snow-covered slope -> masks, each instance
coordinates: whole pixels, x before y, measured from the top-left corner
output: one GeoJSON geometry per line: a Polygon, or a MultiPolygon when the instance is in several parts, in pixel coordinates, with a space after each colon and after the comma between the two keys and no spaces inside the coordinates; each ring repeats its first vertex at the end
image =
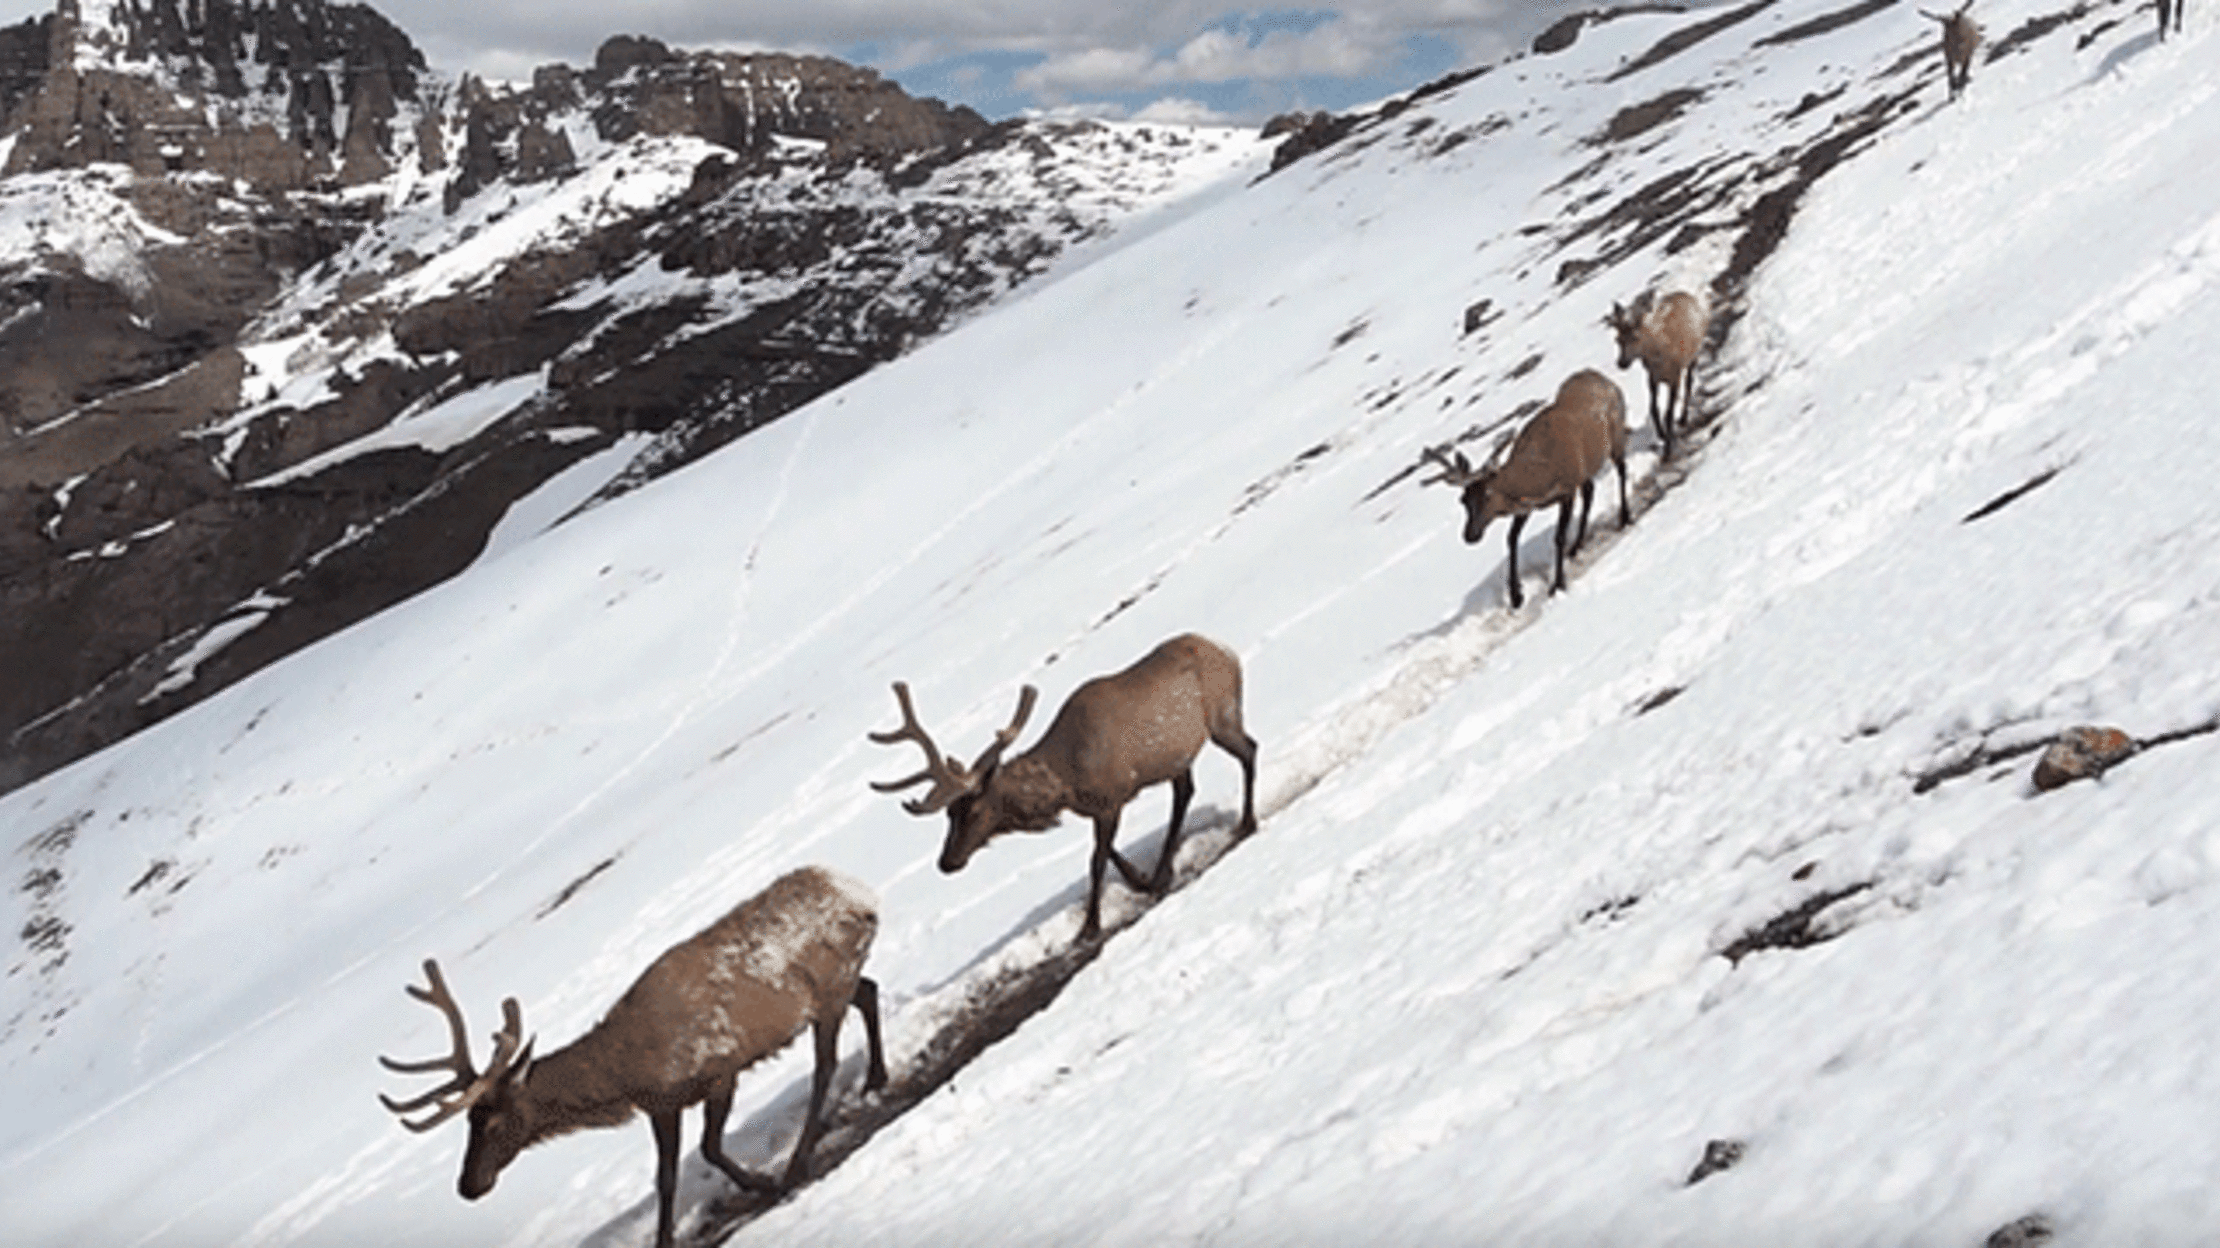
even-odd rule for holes
{"type": "MultiPolygon", "coordinates": [[[[436,954],[481,1036],[510,993],[546,1046],[584,1029],[654,954],[799,862],[862,877],[883,901],[875,954],[897,1074],[978,977],[1071,941],[1086,857],[1076,828],[995,843],[955,877],[933,870],[940,830],[864,787],[914,764],[863,736],[897,720],[888,682],[906,679],[943,745],[976,750],[1027,681],[1052,700],[1186,628],[1217,636],[1244,658],[1249,729],[1263,744],[1262,831],[1116,938],[1049,1008],[740,1239],[799,1242],[1971,1243],[2028,1214],[2070,1243],[2196,1243],[2219,1220],[2215,832],[2220,666],[2220,516],[2204,478],[2220,437],[2202,411],[2220,335],[2220,200],[2209,15],[2161,46],[2124,5],[2092,7],[2012,44],[1945,107],[1929,25],[1903,4],[1827,27],[1828,4],[1782,0],[1674,44],[1720,14],[1631,16],[1423,99],[1310,160],[1061,277],[698,464],[574,520],[0,803],[14,874],[0,917],[21,938],[0,991],[0,1199],[12,1243],[643,1243],[652,1237],[651,1143],[640,1126],[569,1137],[524,1155],[479,1205],[453,1195],[462,1128],[408,1135],[374,1101],[398,1082],[371,1059],[438,1051],[443,1029],[399,991],[436,954]],[[1722,301],[1741,317],[1705,375],[1713,432],[1623,535],[1606,519],[1569,592],[1505,610],[1499,539],[1462,546],[1455,500],[1408,472],[1421,446],[1492,427],[1576,368],[1611,364],[1601,313],[1660,275],[1701,282],[1741,261],[1784,205],[1796,211],[1778,252],[1722,301]],[[2166,740],[2097,783],[2031,798],[2017,747],[2084,720],[2166,740]],[[1684,1185],[1712,1139],[1744,1146],[1737,1167],[1684,1185]]],[[[784,1156],[806,1076],[798,1051],[745,1076],[729,1147],[747,1165],[784,1156]]],[[[1199,861],[1222,847],[1238,772],[1214,750],[1198,764],[1199,861]]],[[[1131,810],[1125,840],[1150,863],[1165,796],[1131,810]]],[[[689,1159],[681,1205],[694,1218],[728,1189],[689,1159]]],[[[1996,0],[1982,12],[1998,42],[2044,9],[1996,0]]]]}

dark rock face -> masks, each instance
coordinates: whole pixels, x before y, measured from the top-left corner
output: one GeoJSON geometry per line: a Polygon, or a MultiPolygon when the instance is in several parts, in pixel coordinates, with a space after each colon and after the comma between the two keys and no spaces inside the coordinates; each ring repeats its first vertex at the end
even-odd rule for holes
{"type": "Polygon", "coordinates": [[[54,16],[49,15],[0,29],[0,117],[11,115],[20,103],[38,90],[45,80],[50,62],[54,16]]]}
{"type": "Polygon", "coordinates": [[[204,171],[271,189],[369,181],[384,175],[395,155],[393,124],[401,101],[415,102],[427,73],[421,54],[404,34],[367,6],[307,0],[170,0],[116,6],[112,21],[89,24],[73,0],[63,0],[55,15],[0,34],[0,104],[18,141],[4,172],[78,167],[101,162],[123,163],[142,176],[204,171]],[[106,58],[99,68],[78,68],[85,49],[106,58]],[[33,49],[34,28],[47,36],[44,51],[33,49]],[[345,134],[338,130],[339,105],[347,105],[345,134]]]}
{"type": "Polygon", "coordinates": [[[1361,118],[1354,115],[1335,116],[1325,110],[1309,113],[1283,114],[1268,121],[1262,132],[1264,137],[1286,136],[1274,151],[1270,167],[1274,172],[1338,142],[1356,128],[1361,118]]]}
{"type": "Polygon", "coordinates": [[[463,85],[461,104],[466,138],[459,178],[448,187],[448,210],[498,179],[527,183],[562,173],[576,160],[566,137],[547,128],[552,117],[591,101],[591,122],[600,139],[616,143],[640,135],[697,137],[731,150],[744,167],[761,168],[781,141],[822,144],[825,164],[838,167],[864,162],[884,169],[903,159],[976,140],[991,126],[971,109],[911,97],[873,71],[826,58],[768,54],[682,53],[645,37],[620,36],[603,43],[593,67],[579,74],[566,66],[542,67],[525,91],[494,90],[472,79],[463,85]]]}

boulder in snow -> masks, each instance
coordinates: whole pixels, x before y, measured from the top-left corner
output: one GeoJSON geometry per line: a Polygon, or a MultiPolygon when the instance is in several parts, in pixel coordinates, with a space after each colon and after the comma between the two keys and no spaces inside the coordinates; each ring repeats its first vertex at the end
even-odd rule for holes
{"type": "Polygon", "coordinates": [[[2137,741],[2122,730],[2108,727],[2078,726],[2066,730],[2045,750],[2033,773],[2033,784],[2038,793],[2053,790],[2078,779],[2093,778],[2137,751],[2137,741]]]}

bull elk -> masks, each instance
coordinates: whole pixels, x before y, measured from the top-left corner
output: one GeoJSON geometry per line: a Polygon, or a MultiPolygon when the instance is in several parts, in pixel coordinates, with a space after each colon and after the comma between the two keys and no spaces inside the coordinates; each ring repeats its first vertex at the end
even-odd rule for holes
{"type": "Polygon", "coordinates": [[[1524,604],[1518,566],[1518,542],[1529,513],[1554,502],[1559,508],[1555,539],[1556,561],[1552,593],[1565,588],[1566,540],[1576,495],[1581,503],[1580,525],[1570,549],[1575,555],[1586,536],[1596,474],[1607,459],[1617,467],[1622,527],[1631,522],[1627,496],[1625,402],[1619,386],[1591,368],[1574,374],[1561,385],[1553,402],[1521,429],[1506,452],[1500,451],[1476,470],[1460,450],[1452,456],[1447,447],[1429,448],[1421,454],[1443,470],[1422,484],[1446,483],[1459,488],[1467,519],[1462,534],[1466,544],[1478,544],[1494,517],[1510,515],[1508,575],[1509,598],[1514,610],[1524,604]]]}
{"type": "Polygon", "coordinates": [[[1709,314],[1702,300],[1687,292],[1675,291],[1658,298],[1653,291],[1644,291],[1627,307],[1615,303],[1606,321],[1615,334],[1619,354],[1617,366],[1623,372],[1637,360],[1643,364],[1649,383],[1649,418],[1666,457],[1672,456],[1676,423],[1686,424],[1694,390],[1694,364],[1709,328],[1709,314]],[[1659,394],[1662,389],[1665,397],[1661,408],[1659,394]]]}
{"type": "Polygon", "coordinates": [[[1967,0],[1948,16],[1921,9],[1921,14],[1940,24],[1949,99],[1955,100],[1970,81],[1970,67],[1983,33],[1970,16],[1971,0],[1967,0]]]}
{"type": "Polygon", "coordinates": [[[930,781],[928,793],[903,805],[914,816],[946,812],[950,823],[938,864],[942,873],[958,873],[983,845],[1007,831],[1048,831],[1067,808],[1092,820],[1095,837],[1087,912],[1079,939],[1090,942],[1100,936],[1100,900],[1106,867],[1114,863],[1130,887],[1161,894],[1169,885],[1183,822],[1194,788],[1192,765],[1206,738],[1238,759],[1243,771],[1243,809],[1236,836],[1253,833],[1256,742],[1243,730],[1241,670],[1235,655],[1202,636],[1187,634],[1169,639],[1124,671],[1083,682],[1066,700],[1042,738],[1029,750],[1003,764],[1001,754],[1018,737],[1038,694],[1030,684],[1022,688],[1014,717],[967,769],[942,754],[917,718],[906,683],[892,685],[904,722],[896,731],[868,734],[878,744],[916,743],[924,752],[925,769],[901,780],[871,784],[878,792],[893,793],[930,781]],[[1122,810],[1141,790],[1168,781],[1172,787],[1171,821],[1153,874],[1145,877],[1114,846],[1122,810]]]}
{"type": "Polygon", "coordinates": [[[524,1149],[573,1130],[618,1126],[638,1111],[647,1114],[657,1146],[658,1248],[672,1245],[682,1110],[703,1103],[702,1155],[733,1182],[753,1192],[777,1192],[805,1177],[835,1069],[839,1028],[850,1005],[862,1013],[869,1043],[868,1090],[886,1083],[875,982],[859,973],[877,928],[875,902],[865,885],[814,866],[793,871],[654,960],[596,1026],[574,1043],[534,1060],[514,997],[502,1001],[504,1024],[483,1071],[472,1064],[463,1016],[434,959],[424,962],[427,987],[408,986],[408,994],[439,1009],[448,1024],[453,1052],[445,1057],[410,1062],[379,1057],[387,1069],[403,1073],[449,1072],[449,1081],[405,1102],[379,1097],[410,1131],[425,1132],[467,1110],[470,1132],[457,1189],[464,1200],[477,1200],[492,1189],[500,1172],[524,1149]],[[722,1136],[740,1071],[787,1046],[806,1027],[814,1029],[816,1063],[807,1115],[784,1176],[778,1183],[745,1171],[723,1153],[722,1136]],[[406,1116],[428,1107],[433,1111],[413,1121],[406,1116]]]}

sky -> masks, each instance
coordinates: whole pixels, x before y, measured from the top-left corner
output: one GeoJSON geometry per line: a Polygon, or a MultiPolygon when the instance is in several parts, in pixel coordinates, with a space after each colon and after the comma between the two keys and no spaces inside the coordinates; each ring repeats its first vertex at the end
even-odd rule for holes
{"type": "MultiPolygon", "coordinates": [[[[547,62],[588,65],[598,44],[613,34],[645,34],[678,46],[815,52],[880,69],[912,92],[970,106],[993,120],[1033,112],[1170,121],[1256,123],[1289,109],[1349,109],[1431,80],[1457,68],[1501,58],[1566,11],[1597,7],[1593,0],[1361,0],[1329,8],[1245,7],[1181,0],[1159,5],[1104,5],[1091,0],[1032,0],[1028,4],[895,0],[605,0],[600,4],[551,6],[532,0],[494,0],[464,5],[432,0],[386,0],[372,6],[405,29],[440,70],[520,81],[547,62]]],[[[52,10],[51,0],[0,0],[0,21],[10,24],[52,10]]]]}

